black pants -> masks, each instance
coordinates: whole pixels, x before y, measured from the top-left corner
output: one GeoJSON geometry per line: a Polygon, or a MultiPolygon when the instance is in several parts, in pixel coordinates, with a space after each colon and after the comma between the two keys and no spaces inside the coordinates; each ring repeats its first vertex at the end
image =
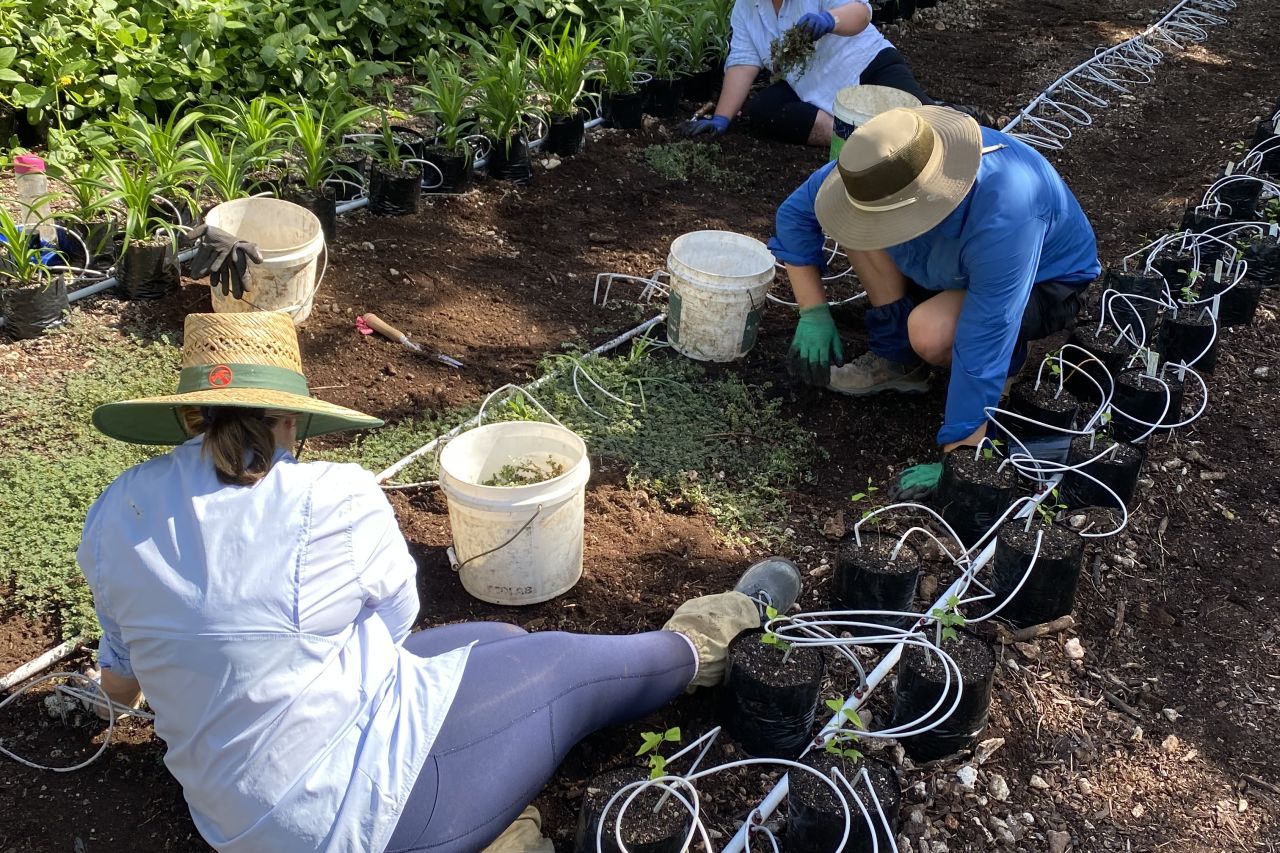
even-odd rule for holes
{"type": "MultiPolygon", "coordinates": [[[[799,99],[791,85],[783,79],[757,92],[746,104],[744,110],[750,132],[757,137],[793,144],[806,144],[820,108],[799,99]]],[[[862,73],[859,80],[860,84],[884,86],[901,90],[913,95],[926,105],[935,103],[923,91],[903,56],[896,48],[888,47],[879,52],[862,73]]]]}

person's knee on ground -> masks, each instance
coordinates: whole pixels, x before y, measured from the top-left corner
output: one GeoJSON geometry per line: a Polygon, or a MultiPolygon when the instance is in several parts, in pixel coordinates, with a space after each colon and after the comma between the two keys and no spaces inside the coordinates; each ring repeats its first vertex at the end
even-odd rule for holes
{"type": "Polygon", "coordinates": [[[964,291],[945,291],[914,307],[907,319],[908,337],[912,348],[921,359],[934,366],[945,367],[951,365],[952,355],[959,315],[964,299],[964,291]]]}
{"type": "Polygon", "coordinates": [[[829,146],[834,132],[834,120],[832,115],[820,109],[816,115],[807,142],[808,146],[825,147],[829,146]]]}

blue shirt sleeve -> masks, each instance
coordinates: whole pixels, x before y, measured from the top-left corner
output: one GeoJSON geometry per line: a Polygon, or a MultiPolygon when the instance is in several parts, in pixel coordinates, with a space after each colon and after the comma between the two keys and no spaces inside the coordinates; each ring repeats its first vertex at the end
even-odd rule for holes
{"type": "Polygon", "coordinates": [[[944,421],[937,440],[942,445],[970,436],[986,419],[985,408],[998,405],[1025,309],[1035,281],[1049,224],[1037,214],[1028,188],[1005,182],[971,207],[968,220],[976,225],[967,229],[961,260],[969,285],[957,325],[944,421]]]}
{"type": "Polygon", "coordinates": [[[776,234],[768,241],[768,248],[781,263],[797,266],[816,266],[825,272],[825,258],[823,250],[825,238],[815,212],[816,195],[823,182],[835,167],[835,161],[826,164],[817,170],[783,202],[776,214],[776,234]]]}
{"type": "Polygon", "coordinates": [[[750,29],[749,15],[753,14],[750,0],[737,0],[730,14],[731,36],[730,48],[725,63],[725,68],[737,66],[753,66],[759,68],[764,67],[765,62],[749,35],[750,29]]]}

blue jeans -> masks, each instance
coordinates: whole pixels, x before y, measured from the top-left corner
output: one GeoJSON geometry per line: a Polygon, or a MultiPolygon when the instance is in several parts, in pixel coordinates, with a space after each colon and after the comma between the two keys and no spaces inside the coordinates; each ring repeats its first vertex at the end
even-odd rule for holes
{"type": "Polygon", "coordinates": [[[695,675],[696,661],[691,645],[680,635],[664,631],[618,636],[583,635],[555,632],[528,633],[505,623],[464,623],[410,634],[403,647],[421,657],[437,655],[474,642],[459,689],[393,832],[386,853],[475,853],[491,843],[541,791],[572,746],[594,731],[649,714],[681,694],[695,675]]]}

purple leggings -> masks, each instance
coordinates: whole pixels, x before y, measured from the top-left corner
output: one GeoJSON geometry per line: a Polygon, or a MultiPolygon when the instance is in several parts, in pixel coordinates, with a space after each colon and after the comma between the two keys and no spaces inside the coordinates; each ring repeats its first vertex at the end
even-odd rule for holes
{"type": "Polygon", "coordinates": [[[476,853],[493,841],[541,791],[572,746],[594,731],[651,713],[681,694],[693,678],[696,667],[694,651],[684,637],[665,631],[619,636],[583,635],[555,632],[531,633],[505,623],[464,623],[410,634],[403,647],[421,657],[435,656],[475,641],[456,695],[398,821],[385,853],[476,853]]]}

